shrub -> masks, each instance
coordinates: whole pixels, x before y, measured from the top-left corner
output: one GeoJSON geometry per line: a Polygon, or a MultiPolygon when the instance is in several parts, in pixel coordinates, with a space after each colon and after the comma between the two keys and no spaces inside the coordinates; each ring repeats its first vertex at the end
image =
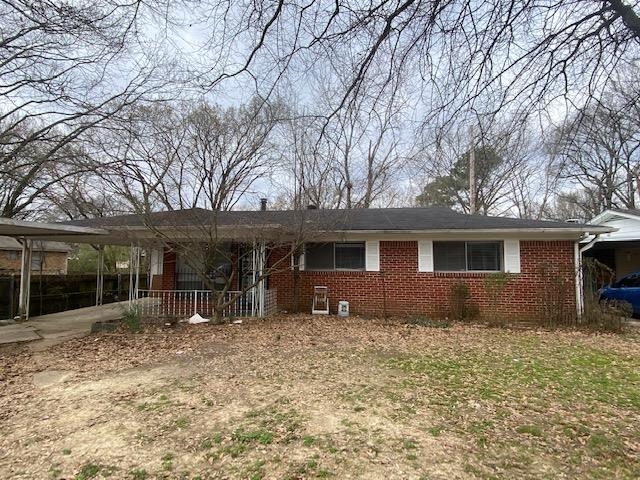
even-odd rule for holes
{"type": "Polygon", "coordinates": [[[584,303],[582,316],[578,319],[572,306],[568,309],[568,295],[575,295],[573,288],[573,283],[569,281],[576,274],[571,267],[546,264],[540,267],[539,273],[544,281],[537,291],[539,323],[547,328],[564,327],[568,326],[582,329],[611,332],[621,332],[627,323],[627,319],[632,313],[631,305],[627,302],[615,300],[601,302],[597,288],[602,282],[612,278],[613,272],[605,265],[593,259],[583,259],[582,270],[584,282],[583,297],[584,303]]]}
{"type": "Polygon", "coordinates": [[[597,331],[618,333],[622,332],[633,312],[631,304],[628,302],[620,300],[607,300],[599,301],[599,299],[590,294],[585,293],[585,298],[584,311],[579,323],[579,327],[597,331]]]}
{"type": "Polygon", "coordinates": [[[549,328],[554,328],[560,326],[571,326],[576,324],[576,316],[575,309],[568,301],[568,295],[575,295],[573,288],[573,284],[570,280],[574,278],[575,274],[573,270],[570,266],[545,263],[538,268],[538,273],[542,281],[539,285],[536,293],[538,309],[538,322],[543,326],[549,328]]]}
{"type": "Polygon", "coordinates": [[[505,326],[507,322],[499,306],[502,303],[504,291],[510,280],[509,275],[503,272],[496,272],[486,276],[483,283],[486,295],[489,300],[489,306],[487,311],[483,315],[484,318],[490,326],[505,326]]]}
{"type": "Polygon", "coordinates": [[[470,301],[470,294],[468,286],[462,282],[459,282],[451,286],[450,297],[450,317],[459,321],[468,321],[477,318],[479,314],[479,309],[474,303],[470,301]]]}
{"type": "Polygon", "coordinates": [[[424,315],[415,315],[406,318],[404,323],[410,325],[414,325],[435,328],[448,328],[451,324],[449,320],[445,318],[439,320],[430,318],[424,315]]]}
{"type": "Polygon", "coordinates": [[[632,307],[628,302],[619,300],[606,300],[600,301],[598,287],[613,280],[614,272],[607,266],[595,259],[585,258],[582,265],[584,284],[584,311],[579,323],[580,328],[606,332],[619,332],[623,331],[628,319],[633,313],[632,307]]]}
{"type": "Polygon", "coordinates": [[[125,314],[123,319],[123,323],[130,332],[137,333],[142,330],[140,313],[138,307],[134,305],[129,308],[125,314]]]}

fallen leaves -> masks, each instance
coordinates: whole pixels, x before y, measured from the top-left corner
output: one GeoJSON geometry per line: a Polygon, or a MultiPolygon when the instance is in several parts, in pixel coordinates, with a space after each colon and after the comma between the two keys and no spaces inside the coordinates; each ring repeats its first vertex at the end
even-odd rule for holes
{"type": "Polygon", "coordinates": [[[304,478],[324,476],[381,478],[468,478],[490,476],[529,478],[552,476],[631,478],[638,472],[640,410],[640,385],[634,373],[640,366],[640,337],[636,335],[593,335],[577,332],[514,331],[469,325],[429,328],[376,319],[321,317],[290,315],[264,320],[245,320],[239,325],[181,325],[148,329],[138,335],[124,332],[97,334],[72,340],[34,354],[27,345],[0,350],[0,475],[4,478],[40,478],[52,471],[69,479],[91,463],[116,478],[127,478],[130,471],[166,474],[167,455],[171,455],[171,476],[192,476],[213,470],[229,478],[248,478],[257,473],[269,478],[304,478]],[[33,385],[33,375],[54,370],[66,374],[61,382],[39,387],[33,385]]]}

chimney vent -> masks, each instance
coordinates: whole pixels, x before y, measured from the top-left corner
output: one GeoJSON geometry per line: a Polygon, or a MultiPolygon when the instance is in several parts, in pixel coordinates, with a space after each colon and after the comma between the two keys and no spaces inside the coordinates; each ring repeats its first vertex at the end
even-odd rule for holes
{"type": "Polygon", "coordinates": [[[260,210],[262,211],[266,211],[267,209],[267,198],[261,198],[260,201],[260,210]]]}

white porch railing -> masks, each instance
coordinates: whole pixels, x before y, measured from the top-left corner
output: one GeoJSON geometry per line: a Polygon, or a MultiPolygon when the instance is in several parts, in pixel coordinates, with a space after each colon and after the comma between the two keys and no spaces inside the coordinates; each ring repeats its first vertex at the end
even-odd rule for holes
{"type": "MultiPolygon", "coordinates": [[[[188,318],[197,313],[206,318],[214,317],[214,308],[216,301],[215,293],[208,290],[145,290],[139,289],[137,304],[139,315],[144,318],[188,318]]],[[[223,317],[255,317],[260,316],[260,309],[258,303],[258,296],[249,291],[242,294],[238,291],[225,292],[225,303],[232,301],[223,311],[223,317]],[[235,296],[235,300],[231,301],[235,296]]],[[[277,293],[276,289],[265,290],[263,315],[269,315],[277,311],[277,293]]]]}

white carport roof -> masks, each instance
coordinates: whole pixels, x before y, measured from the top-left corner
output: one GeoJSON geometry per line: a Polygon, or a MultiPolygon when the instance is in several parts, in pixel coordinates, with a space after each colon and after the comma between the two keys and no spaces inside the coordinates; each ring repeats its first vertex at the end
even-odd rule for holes
{"type": "MultiPolygon", "coordinates": [[[[22,243],[24,247],[21,264],[20,283],[18,307],[18,318],[28,320],[29,314],[31,275],[30,261],[33,250],[33,241],[47,241],[84,243],[109,244],[110,242],[104,240],[109,238],[110,232],[100,228],[61,224],[55,224],[0,218],[0,236],[4,236],[28,241],[22,243]]],[[[102,304],[103,281],[102,276],[102,268],[99,267],[97,277],[96,305],[102,304]]],[[[136,270],[136,290],[137,288],[137,272],[136,270]]]]}
{"type": "Polygon", "coordinates": [[[4,218],[0,218],[0,236],[4,236],[16,238],[26,238],[36,240],[42,240],[64,242],[73,242],[100,243],[100,240],[110,233],[106,230],[98,228],[36,222],[4,218]]]}

